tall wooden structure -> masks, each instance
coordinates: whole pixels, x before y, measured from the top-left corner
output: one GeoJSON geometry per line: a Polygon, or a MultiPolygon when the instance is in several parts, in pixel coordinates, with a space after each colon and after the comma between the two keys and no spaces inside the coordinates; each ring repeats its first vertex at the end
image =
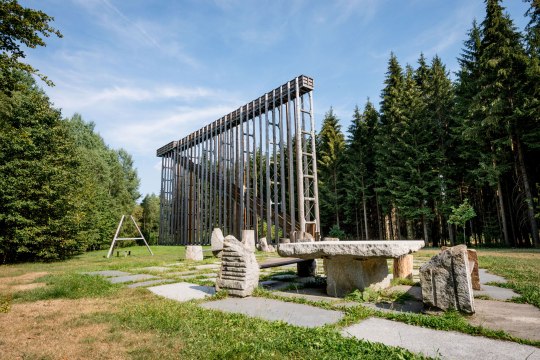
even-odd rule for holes
{"type": "Polygon", "coordinates": [[[225,234],[232,234],[239,238],[243,229],[256,230],[257,237],[266,237],[268,242],[277,243],[280,237],[290,237],[294,231],[309,232],[316,237],[320,230],[315,143],[315,126],[313,112],[313,78],[301,75],[278,87],[180,140],[171,142],[157,150],[157,156],[162,158],[159,244],[209,244],[212,228],[221,228],[225,234]]]}

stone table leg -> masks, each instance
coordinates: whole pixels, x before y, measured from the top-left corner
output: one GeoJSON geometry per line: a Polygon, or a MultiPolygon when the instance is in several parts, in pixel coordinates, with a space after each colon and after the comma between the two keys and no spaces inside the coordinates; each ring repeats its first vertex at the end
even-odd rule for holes
{"type": "Polygon", "coordinates": [[[324,260],[327,277],[327,294],[336,297],[343,297],[356,289],[363,290],[369,287],[375,290],[386,288],[390,285],[390,277],[388,273],[388,266],[385,258],[356,259],[344,257],[342,258],[330,258],[324,260]]]}

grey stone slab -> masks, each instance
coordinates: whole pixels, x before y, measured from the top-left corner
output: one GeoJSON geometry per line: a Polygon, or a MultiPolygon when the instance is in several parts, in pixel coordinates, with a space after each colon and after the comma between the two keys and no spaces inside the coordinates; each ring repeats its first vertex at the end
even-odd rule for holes
{"type": "Polygon", "coordinates": [[[520,304],[488,300],[475,299],[476,312],[473,316],[465,318],[473,325],[477,325],[496,330],[502,330],[516,337],[532,340],[540,341],[540,310],[534,306],[529,304],[520,304]]]}
{"type": "Polygon", "coordinates": [[[218,310],[226,312],[237,313],[272,321],[283,321],[291,325],[307,327],[317,327],[338,322],[343,317],[343,313],[338,311],[328,310],[306,305],[286,302],[270,299],[251,297],[241,299],[235,298],[229,298],[205,303],[201,305],[203,308],[218,310]]]}
{"type": "Polygon", "coordinates": [[[369,241],[325,241],[309,242],[283,243],[278,245],[278,252],[280,256],[289,257],[295,257],[307,259],[311,259],[325,257],[342,257],[365,258],[379,257],[390,258],[395,258],[415,252],[422,248],[425,244],[423,240],[409,240],[389,241],[371,240],[369,241]]]}
{"type": "Polygon", "coordinates": [[[112,270],[103,270],[105,271],[100,271],[88,272],[82,273],[84,274],[97,276],[110,277],[114,277],[131,275],[131,273],[126,272],[122,271],[112,270]]]}
{"type": "Polygon", "coordinates": [[[172,272],[166,274],[169,276],[182,276],[195,274],[198,272],[196,271],[181,271],[177,272],[172,272]]]}
{"type": "Polygon", "coordinates": [[[479,269],[479,273],[480,281],[481,284],[485,284],[491,282],[507,283],[507,280],[503,277],[489,273],[488,273],[486,269],[479,269]]]}
{"type": "Polygon", "coordinates": [[[128,288],[147,287],[148,286],[155,285],[163,283],[173,282],[175,280],[167,279],[155,279],[157,280],[152,280],[134,283],[127,285],[128,288]]]}
{"type": "Polygon", "coordinates": [[[216,293],[214,287],[205,286],[184,282],[179,283],[169,284],[152,287],[147,289],[149,290],[157,295],[173,300],[182,302],[191,300],[196,299],[201,299],[210,296],[216,293]]]}
{"type": "Polygon", "coordinates": [[[273,293],[280,296],[288,297],[301,298],[308,300],[317,302],[322,301],[326,302],[340,306],[347,306],[344,304],[350,303],[351,306],[359,306],[360,304],[356,302],[344,301],[342,299],[333,297],[327,295],[324,289],[310,288],[300,288],[302,289],[293,290],[277,291],[273,293]]]}
{"type": "Polygon", "coordinates": [[[138,270],[143,271],[160,272],[170,271],[171,269],[167,267],[159,266],[154,266],[150,267],[147,267],[138,269],[138,270]]]}
{"type": "Polygon", "coordinates": [[[167,267],[172,267],[181,266],[185,264],[186,263],[177,262],[175,263],[174,263],[163,265],[167,267]]]}
{"type": "Polygon", "coordinates": [[[132,275],[129,275],[110,278],[106,279],[111,283],[115,284],[117,283],[121,283],[134,282],[143,280],[156,279],[157,277],[152,275],[144,274],[136,274],[132,275]]]}
{"type": "Polygon", "coordinates": [[[416,353],[421,353],[427,356],[445,359],[488,359],[492,360],[505,359],[521,359],[536,360],[540,359],[540,349],[530,346],[510,342],[491,339],[448,331],[433,330],[379,318],[369,318],[360,323],[342,329],[342,335],[368,341],[382,343],[389,346],[396,346],[404,348],[416,353]]]}
{"type": "Polygon", "coordinates": [[[493,299],[497,300],[501,300],[506,301],[518,296],[520,295],[516,293],[511,289],[503,288],[495,286],[488,285],[482,284],[481,290],[474,290],[474,296],[487,296],[493,299]]]}

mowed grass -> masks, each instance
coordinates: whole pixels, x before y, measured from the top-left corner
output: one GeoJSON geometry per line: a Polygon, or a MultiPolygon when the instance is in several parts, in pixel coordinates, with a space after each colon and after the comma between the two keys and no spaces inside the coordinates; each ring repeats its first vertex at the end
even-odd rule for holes
{"type": "MultiPolygon", "coordinates": [[[[150,256],[144,247],[125,248],[133,253],[128,257],[103,258],[107,251],[91,252],[64,262],[0,266],[0,278],[18,276],[33,272],[47,272],[46,276],[35,279],[34,282],[45,282],[46,286],[29,290],[10,293],[0,291],[0,316],[7,314],[16,307],[42,300],[75,299],[74,307],[82,299],[102,298],[112,305],[102,311],[81,315],[78,321],[57,324],[57,326],[78,326],[82,323],[106,324],[117,337],[133,332],[147,334],[140,342],[125,349],[127,356],[134,359],[175,358],[198,359],[298,359],[302,358],[327,359],[361,358],[366,359],[407,359],[420,357],[403,349],[375,344],[341,336],[340,331],[343,327],[373,316],[441,330],[454,330],[475,335],[480,335],[540,346],[540,342],[517,339],[503,332],[470,325],[461,314],[451,312],[438,316],[415,314],[394,314],[377,311],[360,306],[349,308],[336,307],[326,303],[312,303],[303,299],[281,298],[281,300],[299,302],[325,308],[343,311],[346,315],[339,324],[313,329],[296,327],[280,322],[270,322],[235,314],[227,314],[198,307],[196,302],[179,303],[154,296],[145,289],[129,289],[124,286],[111,284],[103,278],[81,274],[86,271],[107,270],[120,270],[134,272],[137,268],[178,263],[185,269],[201,264],[183,261],[184,247],[151,247],[156,256],[150,256]]],[[[529,302],[538,306],[538,292],[540,281],[540,251],[521,252],[494,250],[481,250],[479,254],[481,267],[489,268],[490,272],[506,277],[510,282],[508,286],[523,294],[519,301],[529,302]]],[[[427,261],[438,250],[422,250],[416,257],[427,261]]],[[[255,296],[276,297],[272,293],[258,289],[255,296]]],[[[209,257],[205,262],[216,261],[209,257]]]]}

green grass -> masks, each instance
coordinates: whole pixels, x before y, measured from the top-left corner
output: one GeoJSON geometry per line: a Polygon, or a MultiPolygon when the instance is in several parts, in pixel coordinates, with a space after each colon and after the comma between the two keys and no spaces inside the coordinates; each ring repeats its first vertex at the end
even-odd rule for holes
{"type": "Polygon", "coordinates": [[[55,299],[61,298],[70,299],[91,298],[107,296],[116,292],[121,286],[112,284],[102,277],[97,276],[93,276],[75,273],[76,274],[49,275],[37,280],[47,284],[47,286],[25,291],[15,293],[13,296],[15,301],[33,301],[55,299]]]}
{"type": "MultiPolygon", "coordinates": [[[[129,349],[129,356],[136,359],[168,358],[211,359],[239,358],[289,359],[304,358],[324,359],[331,358],[373,358],[406,359],[417,357],[402,349],[342,337],[339,332],[341,328],[358,322],[369,317],[379,317],[434,329],[459,331],[463,333],[513,341],[540,347],[540,342],[518,339],[506,333],[468,324],[465,317],[455,312],[449,312],[439,316],[418,314],[384,312],[360,306],[346,307],[334,303],[279,296],[275,293],[259,288],[254,295],[316,306],[327,309],[343,311],[346,315],[339,323],[315,329],[310,329],[291,326],[281,322],[269,322],[236,314],[229,314],[203,309],[197,306],[197,302],[179,303],[156,297],[144,289],[128,289],[123,286],[110,284],[103,278],[80,274],[87,271],[106,270],[121,270],[135,273],[139,268],[177,263],[170,271],[185,271],[201,264],[183,260],[184,247],[176,246],[165,247],[153,246],[154,256],[150,256],[144,247],[134,247],[123,249],[132,251],[132,256],[105,259],[106,251],[87,253],[65,262],[24,264],[0,266],[0,277],[15,276],[31,272],[46,272],[50,274],[34,281],[46,282],[48,286],[13,294],[0,294],[0,313],[10,311],[11,304],[59,298],[73,299],[106,297],[115,301],[114,311],[90,316],[85,321],[110,323],[119,335],[124,331],[134,331],[148,334],[149,340],[129,349]]],[[[520,293],[519,301],[540,306],[540,252],[517,252],[506,250],[480,250],[479,255],[481,266],[510,280],[508,286],[520,293]]],[[[399,294],[373,299],[373,294],[357,293],[358,301],[364,301],[364,294],[371,300],[403,301],[408,300],[408,294],[399,294]]],[[[417,258],[428,260],[437,250],[420,251],[417,258]]],[[[210,284],[203,276],[193,279],[195,283],[210,284]]],[[[216,262],[215,258],[208,256],[203,263],[216,262]]],[[[227,296],[221,292],[213,300],[227,296]]],[[[306,286],[319,286],[318,280],[306,286]]],[[[92,343],[91,333],[85,342],[92,343]]]]}
{"type": "Polygon", "coordinates": [[[540,252],[520,253],[510,253],[507,251],[487,251],[483,250],[479,252],[479,263],[482,268],[488,269],[491,273],[499,275],[504,277],[508,280],[508,284],[498,284],[498,286],[513,289],[521,296],[512,300],[515,302],[528,303],[540,308],[540,252]]]}
{"type": "Polygon", "coordinates": [[[183,343],[180,352],[169,356],[176,358],[205,359],[300,359],[306,358],[323,359],[413,359],[420,357],[402,349],[342,337],[335,328],[326,327],[312,329],[292,326],[282,322],[269,322],[236,314],[230,314],[199,308],[194,302],[180,303],[148,296],[144,301],[124,306],[120,312],[114,315],[113,319],[121,326],[142,331],[156,331],[164,337],[180,337],[183,343]]]}

